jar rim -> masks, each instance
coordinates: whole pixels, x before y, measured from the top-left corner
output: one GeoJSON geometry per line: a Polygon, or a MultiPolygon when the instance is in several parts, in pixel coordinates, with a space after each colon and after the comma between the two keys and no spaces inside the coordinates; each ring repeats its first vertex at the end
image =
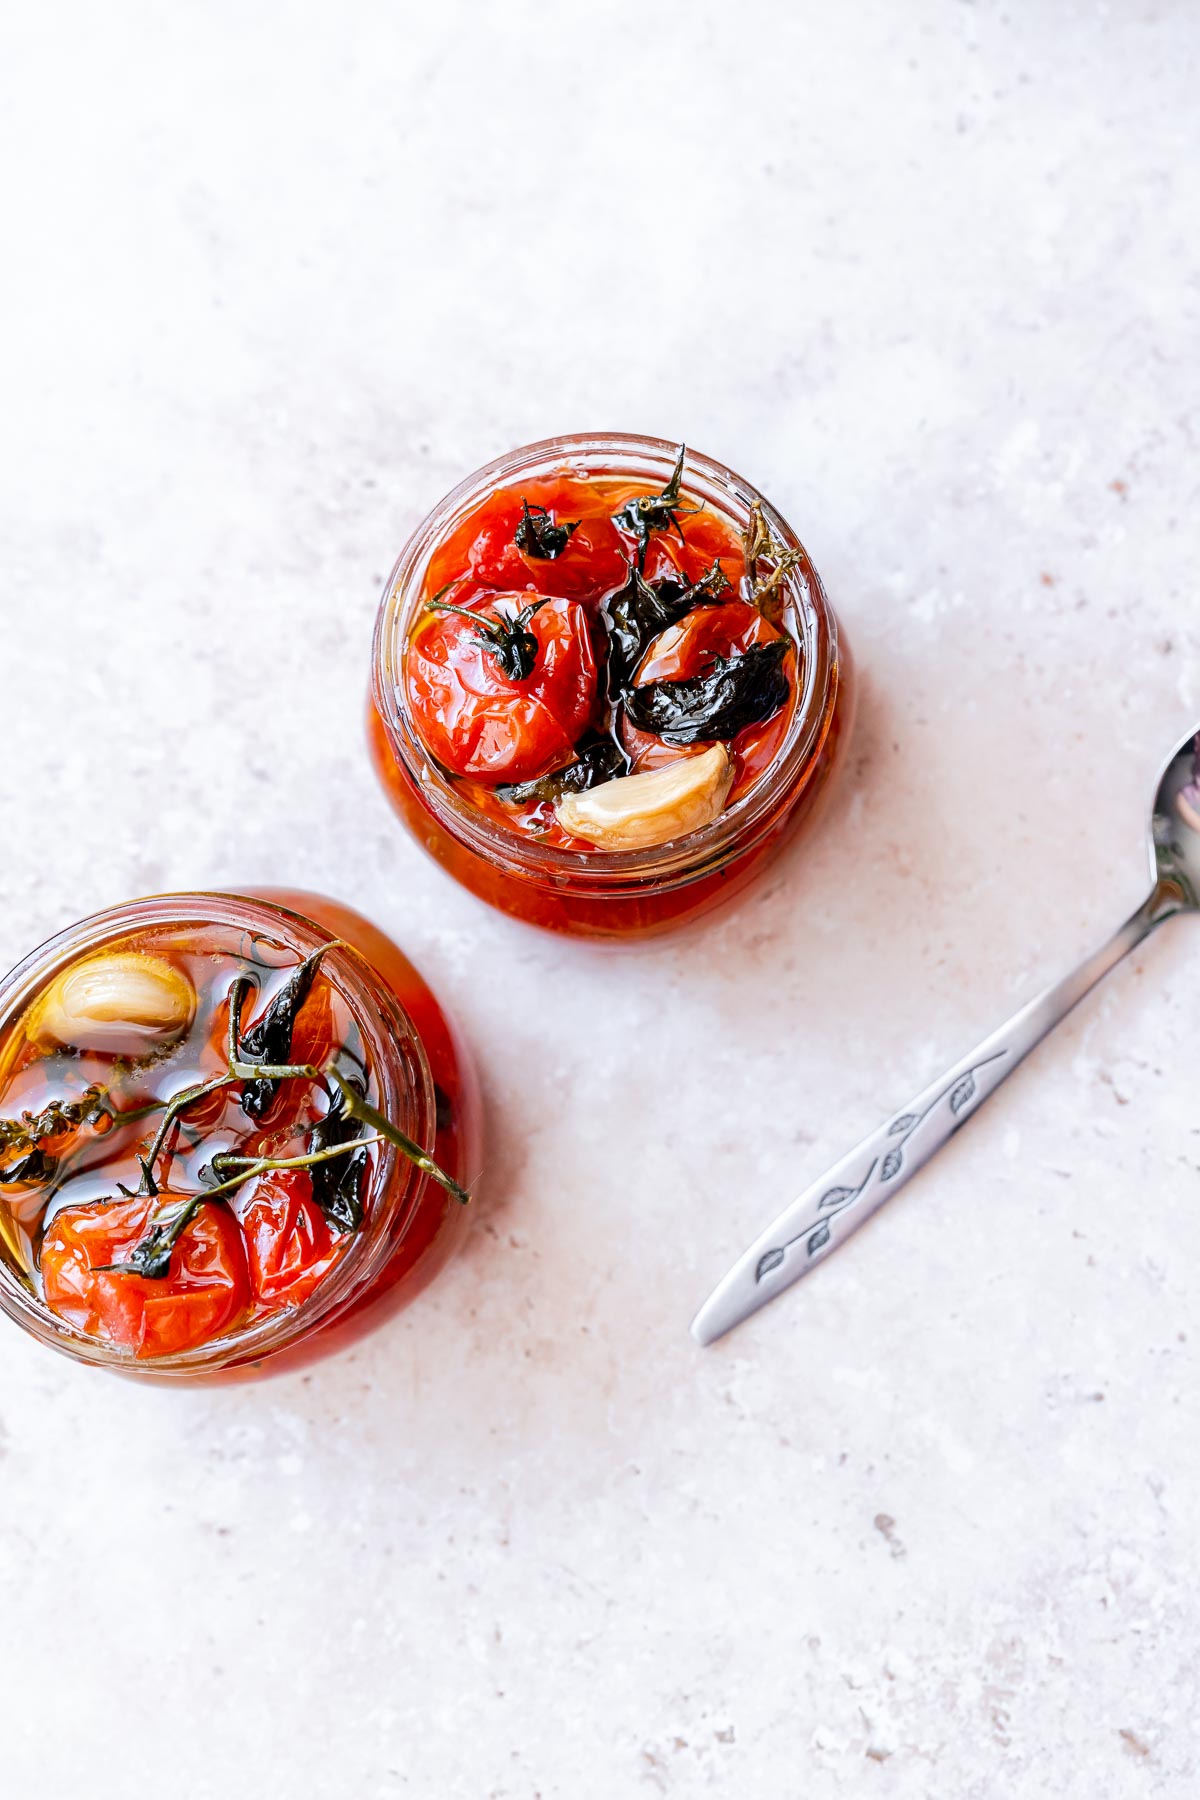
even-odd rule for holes
{"type": "MultiPolygon", "coordinates": [[[[299,1305],[274,1310],[192,1348],[166,1356],[146,1357],[91,1335],[55,1314],[37,1292],[20,1280],[5,1257],[0,1257],[0,1310],[40,1340],[74,1359],[135,1375],[179,1377],[208,1373],[265,1359],[334,1321],[371,1285],[411,1227],[427,1177],[389,1142],[376,1147],[362,1225],[329,1272],[299,1305]]],[[[14,1022],[55,970],[99,947],[147,925],[256,925],[302,958],[336,935],[303,913],[272,900],[218,890],[195,890],[148,896],[102,910],[60,930],[21,960],[0,982],[0,1031],[14,1022]]],[[[325,962],[366,1043],[380,1108],[429,1156],[435,1150],[436,1104],[432,1073],[420,1035],[404,1007],[361,952],[340,942],[325,962]]]]}
{"type": "Polygon", "coordinates": [[[689,496],[702,499],[740,530],[747,521],[756,500],[774,537],[799,558],[782,585],[795,620],[803,684],[787,733],[774,758],[745,793],[712,822],[665,845],[635,850],[571,849],[555,846],[492,821],[463,798],[426,749],[407,706],[402,659],[430,560],[439,544],[495,487],[520,475],[548,474],[565,469],[581,473],[667,479],[680,447],[663,438],[620,432],[562,434],[515,448],[474,471],[447,493],[409,536],[384,586],[373,638],[372,694],[391,749],[443,828],[474,852],[523,876],[602,890],[693,878],[751,847],[775,816],[779,792],[798,782],[819,753],[832,715],[828,701],[838,670],[837,623],[820,578],[799,536],[767,499],[744,478],[713,457],[688,449],[685,468],[689,496]]]}

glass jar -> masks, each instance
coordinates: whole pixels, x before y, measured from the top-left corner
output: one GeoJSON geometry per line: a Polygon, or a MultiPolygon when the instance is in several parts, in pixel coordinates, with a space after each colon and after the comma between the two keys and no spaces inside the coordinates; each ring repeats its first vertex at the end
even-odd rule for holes
{"type": "Polygon", "coordinates": [[[851,683],[847,654],[821,581],[797,535],[749,483],[713,459],[688,450],[684,480],[686,498],[704,502],[742,534],[757,499],[773,536],[799,557],[783,588],[800,654],[801,687],[789,729],[771,765],[745,794],[705,827],[664,846],[622,852],[558,848],[498,825],[465,801],[425,749],[407,703],[403,663],[409,634],[426,598],[424,577],[438,548],[496,489],[561,474],[629,480],[654,493],[666,486],[678,448],[662,439],[615,433],[565,435],[514,450],[469,476],[430,513],[405,546],[389,578],[376,621],[367,738],[376,770],[397,812],[416,840],[460,883],[496,908],[532,924],[567,934],[618,939],[670,930],[717,906],[742,889],[806,817],[847,741],[851,717],[851,683]]]}
{"type": "MultiPolygon", "coordinates": [[[[482,1109],[474,1071],[454,1028],[424,981],[396,945],[360,915],[323,895],[257,888],[246,893],[183,893],[139,899],[102,912],[56,934],[0,981],[0,1043],[29,1004],[63,967],[149,926],[237,928],[281,945],[299,960],[335,937],[360,954],[331,951],[323,963],[361,1031],[383,1112],[464,1187],[479,1175],[482,1109]]],[[[414,1297],[446,1263],[465,1231],[468,1210],[388,1143],[381,1145],[365,1197],[363,1221],[344,1252],[307,1298],[177,1354],[146,1358],[83,1332],[51,1311],[8,1253],[0,1255],[0,1309],[42,1342],[86,1364],[141,1377],[206,1379],[290,1369],[343,1345],[414,1297]]]]}

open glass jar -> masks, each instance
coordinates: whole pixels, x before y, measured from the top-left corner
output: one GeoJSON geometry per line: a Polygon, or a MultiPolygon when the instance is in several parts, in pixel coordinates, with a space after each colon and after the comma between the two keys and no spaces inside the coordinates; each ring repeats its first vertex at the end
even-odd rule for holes
{"type": "Polygon", "coordinates": [[[339,1346],[413,1297],[443,1266],[465,1231],[466,1209],[454,1192],[477,1177],[482,1113],[471,1062],[433,994],[398,947],[357,913],[319,895],[258,889],[248,894],[186,893],[135,900],[61,931],[0,981],[0,1308],[38,1339],[84,1363],[133,1375],[196,1379],[290,1368],[339,1346]],[[224,1189],[198,1206],[149,1279],[152,1232],[188,1216],[175,1202],[224,1189]],[[319,1079],[234,1080],[233,1057],[259,1068],[311,1063],[319,1079]],[[318,1146],[326,1199],[317,1207],[317,1161],[293,1168],[318,1146]],[[331,1069],[337,1069],[351,1097],[343,1113],[331,1069]],[[129,1218],[133,1223],[116,1250],[105,1247],[129,1218]]]}
{"type": "MultiPolygon", "coordinates": [[[[792,643],[788,714],[771,740],[771,758],[746,782],[735,782],[726,808],[697,828],[648,847],[611,849],[572,841],[527,814],[514,823],[470,792],[433,750],[416,706],[409,660],[415,639],[461,568],[475,569],[481,544],[492,544],[505,503],[517,508],[517,544],[529,543],[536,553],[519,557],[506,540],[501,564],[509,591],[524,582],[539,592],[505,593],[507,602],[580,594],[576,546],[588,539],[588,521],[564,550],[533,547],[527,524],[562,531],[560,521],[595,489],[603,503],[596,511],[619,510],[630,495],[669,492],[678,448],[660,439],[617,433],[566,435],[514,450],[468,477],[432,511],[403,550],[385,588],[375,634],[367,736],[377,772],[397,812],[419,843],[466,888],[506,913],[560,933],[617,939],[669,930],[715,907],[740,890],[804,819],[845,743],[850,725],[851,689],[848,656],[819,577],[797,535],[750,484],[713,459],[688,450],[675,515],[663,524],[651,556],[694,536],[709,548],[736,545],[737,578],[727,593],[750,595],[739,550],[756,517],[769,533],[768,573],[774,558],[785,565],[774,595],[776,622],[792,643]],[[520,497],[531,500],[534,518],[521,527],[520,497]]],[[[590,534],[598,590],[588,595],[594,639],[603,639],[597,617],[632,570],[606,517],[613,543],[590,534]]],[[[467,606],[481,605],[475,584],[467,583],[467,606]]],[[[535,636],[542,629],[537,613],[527,622],[535,636]]],[[[598,645],[603,693],[605,644],[598,645]]],[[[684,576],[663,563],[659,574],[684,576]]]]}

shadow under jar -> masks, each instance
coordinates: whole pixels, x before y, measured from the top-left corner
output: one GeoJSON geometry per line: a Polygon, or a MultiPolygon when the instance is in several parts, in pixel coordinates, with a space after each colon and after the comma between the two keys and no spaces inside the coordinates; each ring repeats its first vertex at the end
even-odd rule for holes
{"type": "Polygon", "coordinates": [[[60,932],[0,981],[0,1308],[40,1341],[86,1364],[144,1377],[203,1380],[289,1369],[342,1346],[413,1298],[444,1265],[464,1232],[467,1211],[459,1194],[479,1173],[481,1108],[474,1072],[452,1025],[420,975],[395,944],[354,911],[320,895],[263,888],[243,894],[183,893],[130,901],[60,932]],[[238,1067],[309,1067],[317,1077],[234,1078],[238,1067]]]}
{"type": "MultiPolygon", "coordinates": [[[[464,887],[502,911],[543,928],[574,935],[618,939],[669,931],[712,909],[740,891],[807,816],[847,740],[852,710],[849,663],[832,609],[803,545],[781,516],[743,479],[710,457],[687,451],[672,516],[646,534],[643,577],[651,591],[670,593],[698,582],[719,562],[724,592],[697,587],[697,602],[772,619],[729,639],[717,634],[713,654],[738,654],[765,637],[787,636],[788,702],[773,719],[726,742],[734,773],[723,811],[665,842],[634,848],[604,848],[573,836],[549,800],[538,804],[507,778],[481,781],[449,767],[441,731],[435,747],[412,670],[447,603],[495,622],[549,597],[552,604],[523,620],[543,658],[569,602],[585,613],[596,671],[596,703],[581,727],[578,710],[568,726],[577,743],[556,753],[559,772],[581,745],[595,755],[609,738],[626,753],[625,779],[713,747],[702,737],[676,748],[628,730],[611,701],[612,613],[639,560],[638,534],[613,519],[639,497],[670,496],[679,447],[658,439],[616,433],[567,435],[517,449],[468,477],[424,520],[399,557],[385,590],[375,632],[367,737],[376,770],[397,812],[417,841],[464,887]],[[747,536],[758,522],[767,546],[747,569],[747,536]],[[546,554],[546,534],[581,520],[564,544],[546,554]],[[753,599],[765,587],[770,605],[753,599]]],[[[681,613],[676,622],[640,643],[632,683],[662,682],[714,666],[674,654],[690,625],[681,613]]],[[[460,635],[471,622],[454,613],[460,635]]]]}

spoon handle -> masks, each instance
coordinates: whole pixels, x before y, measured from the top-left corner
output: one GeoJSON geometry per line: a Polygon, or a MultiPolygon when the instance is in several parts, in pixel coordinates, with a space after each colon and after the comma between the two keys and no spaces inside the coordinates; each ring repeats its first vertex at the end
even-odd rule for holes
{"type": "Polygon", "coordinates": [[[737,1261],[698,1312],[690,1329],[701,1345],[711,1343],[823,1261],[892,1196],[965,1123],[1014,1068],[1117,962],[1178,906],[1161,884],[1105,945],[1059,983],[1047,988],[878,1128],[795,1199],[737,1261]]]}

